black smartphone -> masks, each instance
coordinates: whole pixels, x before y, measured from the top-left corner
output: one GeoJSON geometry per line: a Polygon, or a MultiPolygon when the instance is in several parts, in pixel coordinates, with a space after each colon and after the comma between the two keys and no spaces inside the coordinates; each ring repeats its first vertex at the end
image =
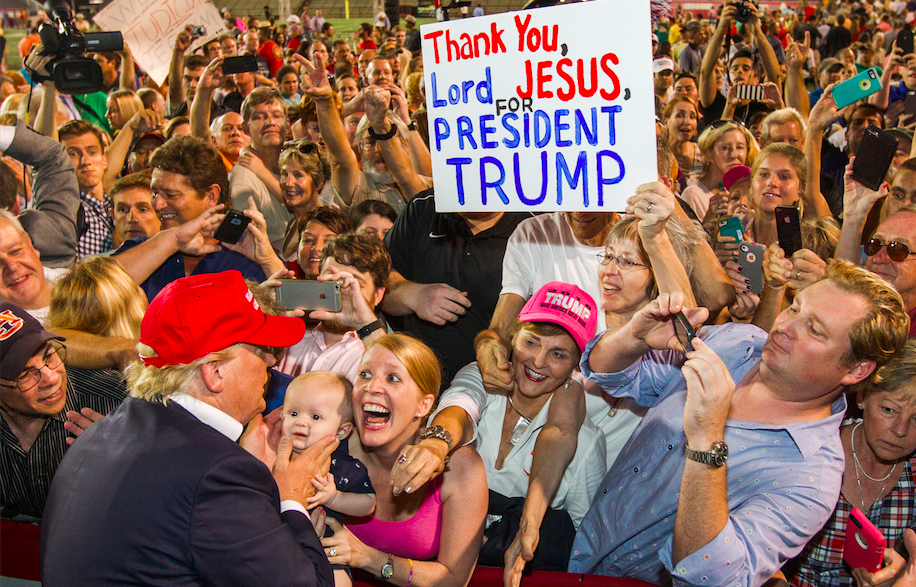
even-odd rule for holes
{"type": "Polygon", "coordinates": [[[201,25],[202,26],[195,26],[191,28],[190,34],[192,39],[200,38],[206,35],[206,27],[201,25]]]}
{"type": "Polygon", "coordinates": [[[241,212],[231,209],[227,213],[214,234],[214,239],[231,244],[237,244],[244,234],[251,220],[241,212]]]}
{"type": "Polygon", "coordinates": [[[911,115],[916,115],[916,91],[910,90],[906,93],[904,114],[911,115]]]}
{"type": "Polygon", "coordinates": [[[903,50],[903,54],[905,55],[914,53],[914,34],[912,29],[906,24],[899,32],[896,38],[896,47],[903,50]]]}
{"type": "Polygon", "coordinates": [[[853,163],[852,179],[873,190],[877,190],[885,179],[898,146],[898,139],[892,135],[873,125],[869,125],[865,131],[853,163]]]}
{"type": "Polygon", "coordinates": [[[337,281],[293,280],[280,279],[280,285],[277,289],[277,300],[283,304],[287,309],[322,310],[337,312],[341,311],[340,285],[337,281]]]}
{"type": "Polygon", "coordinates": [[[224,58],[222,65],[222,71],[224,75],[248,72],[254,72],[258,70],[258,65],[256,56],[252,55],[239,55],[224,58]]]}
{"type": "Polygon", "coordinates": [[[794,253],[803,248],[802,238],[800,224],[799,209],[794,206],[777,206],[775,212],[777,227],[777,233],[779,245],[784,251],[787,258],[790,258],[794,253]]]}

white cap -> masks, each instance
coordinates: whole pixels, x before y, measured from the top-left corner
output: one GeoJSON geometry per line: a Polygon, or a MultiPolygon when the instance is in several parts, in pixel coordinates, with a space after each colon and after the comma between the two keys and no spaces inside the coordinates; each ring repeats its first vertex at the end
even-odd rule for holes
{"type": "Polygon", "coordinates": [[[671,58],[665,57],[661,57],[654,60],[653,63],[653,73],[658,73],[667,70],[674,70],[674,63],[671,58]]]}

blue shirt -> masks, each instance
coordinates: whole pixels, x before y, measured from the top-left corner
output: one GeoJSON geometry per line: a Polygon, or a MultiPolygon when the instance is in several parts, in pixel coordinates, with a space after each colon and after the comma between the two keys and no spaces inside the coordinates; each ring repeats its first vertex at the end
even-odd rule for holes
{"type": "Polygon", "coordinates": [[[898,101],[905,100],[907,95],[908,89],[902,80],[898,85],[891,86],[889,89],[888,104],[898,101]]]}
{"type": "Polygon", "coordinates": [[[819,87],[809,93],[809,99],[810,107],[814,108],[813,107],[819,100],[823,94],[824,88],[819,87]]]}
{"type": "MultiPolygon", "coordinates": [[[[218,252],[206,254],[197,265],[192,273],[194,275],[217,273],[228,270],[238,270],[244,278],[253,280],[261,284],[266,278],[261,267],[240,253],[221,248],[218,252]]],[[[183,254],[179,252],[168,258],[141,286],[150,302],[165,287],[172,282],[185,277],[184,258],[183,254]]],[[[146,241],[147,237],[142,236],[124,242],[115,254],[128,250],[146,241]]]]}
{"type": "MultiPolygon", "coordinates": [[[[727,467],[727,497],[730,510],[729,521],[712,541],[683,559],[676,567],[672,562],[672,541],[684,464],[686,440],[683,425],[686,384],[680,369],[685,355],[675,351],[652,351],[622,372],[611,374],[594,373],[587,367],[590,353],[598,337],[588,344],[581,363],[583,374],[616,397],[632,397],[641,406],[651,407],[600,486],[592,506],[578,530],[569,566],[570,572],[630,577],[658,585],[750,586],[763,584],[785,561],[794,557],[828,520],[839,497],[844,464],[839,428],[847,403],[842,395],[831,405],[831,415],[823,420],[779,426],[727,419],[724,439],[729,448],[727,467]]],[[[749,325],[732,324],[701,329],[700,336],[724,361],[736,383],[757,365],[767,335],[761,330],[749,325]]]]}

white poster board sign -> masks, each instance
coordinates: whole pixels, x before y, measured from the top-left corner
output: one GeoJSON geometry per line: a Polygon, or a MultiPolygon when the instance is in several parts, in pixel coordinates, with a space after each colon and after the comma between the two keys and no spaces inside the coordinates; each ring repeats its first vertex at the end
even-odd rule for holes
{"type": "Polygon", "coordinates": [[[622,211],[639,184],[658,180],[649,0],[607,1],[601,0],[422,25],[421,29],[430,140],[437,211],[622,211]]]}
{"type": "Polygon", "coordinates": [[[189,52],[209,40],[226,31],[223,20],[214,4],[208,0],[114,0],[92,19],[103,31],[120,31],[125,44],[129,46],[136,62],[160,86],[167,77],[176,35],[188,24],[206,27],[207,35],[194,41],[189,52]]]}

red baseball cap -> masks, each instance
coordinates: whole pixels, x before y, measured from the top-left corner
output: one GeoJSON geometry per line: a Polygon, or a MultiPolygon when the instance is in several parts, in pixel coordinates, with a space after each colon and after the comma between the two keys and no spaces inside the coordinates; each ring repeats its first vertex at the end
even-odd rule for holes
{"type": "Polygon", "coordinates": [[[154,350],[154,356],[140,356],[145,365],[158,367],[187,364],[209,354],[239,343],[246,343],[258,346],[287,347],[299,342],[305,334],[305,323],[299,318],[268,315],[262,311],[239,271],[232,270],[211,274],[195,275],[177,280],[164,288],[151,302],[145,314],[141,328],[140,342],[154,350]]]}
{"type": "Polygon", "coordinates": [[[560,282],[552,282],[545,285],[528,300],[518,316],[519,321],[530,322],[550,322],[562,327],[572,336],[582,352],[590,339],[594,336],[598,317],[594,300],[589,294],[577,286],[560,282]]]}

